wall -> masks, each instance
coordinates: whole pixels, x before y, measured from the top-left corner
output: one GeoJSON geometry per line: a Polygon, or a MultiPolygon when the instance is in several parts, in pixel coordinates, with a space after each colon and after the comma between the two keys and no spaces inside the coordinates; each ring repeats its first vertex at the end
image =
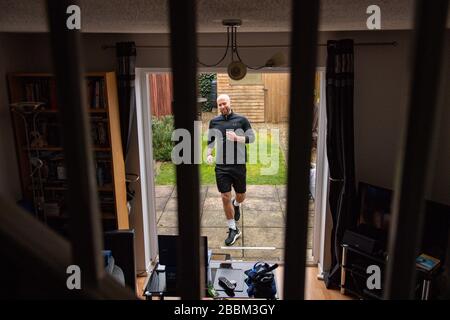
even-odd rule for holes
{"type": "Polygon", "coordinates": [[[450,204],[450,76],[450,31],[447,29],[446,39],[447,37],[446,47],[443,54],[444,58],[447,58],[446,63],[442,70],[442,74],[443,82],[441,92],[443,93],[440,98],[442,102],[442,111],[438,118],[440,119],[439,128],[437,128],[436,155],[436,160],[431,165],[434,169],[434,176],[432,179],[431,190],[431,194],[430,198],[445,203],[450,204]]]}

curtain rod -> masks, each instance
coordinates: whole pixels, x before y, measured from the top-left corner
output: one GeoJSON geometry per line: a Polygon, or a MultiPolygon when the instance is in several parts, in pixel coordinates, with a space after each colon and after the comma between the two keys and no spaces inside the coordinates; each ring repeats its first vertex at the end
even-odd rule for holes
{"type": "MultiPolygon", "coordinates": [[[[396,40],[391,42],[369,42],[355,43],[354,46],[397,46],[398,44],[396,40]]],[[[240,45],[239,48],[287,48],[292,47],[289,45],[240,45]]],[[[170,48],[170,45],[140,45],[135,48],[157,49],[161,49],[170,48]]],[[[222,45],[197,45],[198,48],[225,48],[228,46],[222,45]]],[[[114,45],[102,45],[102,49],[106,50],[107,49],[111,49],[117,47],[114,45]]],[[[316,46],[326,47],[328,45],[325,43],[320,43],[316,46]]]]}

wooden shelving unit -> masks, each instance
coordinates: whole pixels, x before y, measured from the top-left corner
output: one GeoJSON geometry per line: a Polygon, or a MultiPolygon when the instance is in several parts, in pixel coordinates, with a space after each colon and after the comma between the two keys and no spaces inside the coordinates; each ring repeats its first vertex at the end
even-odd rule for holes
{"type": "MultiPolygon", "coordinates": [[[[11,114],[15,137],[17,158],[20,172],[23,201],[31,205],[36,216],[56,228],[63,228],[68,220],[66,195],[67,191],[67,183],[64,164],[64,154],[62,144],[62,135],[59,117],[59,111],[63,106],[58,105],[56,99],[56,82],[54,76],[50,74],[15,73],[8,75],[9,97],[11,105],[11,114]],[[23,102],[41,102],[40,106],[32,111],[23,107],[23,102]]],[[[115,72],[86,73],[87,106],[90,118],[93,143],[92,147],[100,207],[104,230],[129,229],[129,222],[126,195],[125,168],[124,164],[121,140],[116,79],[115,72]]]]}

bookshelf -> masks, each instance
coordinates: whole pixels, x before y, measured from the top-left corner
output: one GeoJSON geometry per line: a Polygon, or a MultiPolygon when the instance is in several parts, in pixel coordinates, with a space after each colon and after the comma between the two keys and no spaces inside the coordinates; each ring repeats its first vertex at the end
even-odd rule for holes
{"type": "MultiPolygon", "coordinates": [[[[60,107],[56,98],[56,80],[52,74],[38,73],[14,73],[8,75],[9,98],[21,184],[24,205],[40,219],[58,231],[67,232],[68,220],[66,194],[67,188],[59,113],[60,107]]],[[[121,140],[116,77],[114,72],[86,73],[85,80],[88,112],[91,125],[92,147],[100,208],[104,230],[129,229],[128,211],[126,196],[125,170],[121,140]]]]}

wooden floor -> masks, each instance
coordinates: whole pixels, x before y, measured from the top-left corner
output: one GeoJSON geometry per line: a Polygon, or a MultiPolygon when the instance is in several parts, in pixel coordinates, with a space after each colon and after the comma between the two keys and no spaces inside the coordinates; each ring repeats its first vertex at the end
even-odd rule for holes
{"type": "Polygon", "coordinates": [[[330,290],[325,287],[324,281],[317,279],[318,271],[317,267],[307,267],[306,270],[306,280],[305,299],[308,300],[351,300],[352,298],[348,296],[341,294],[339,290],[330,290]]]}
{"type": "MultiPolygon", "coordinates": [[[[339,290],[328,290],[322,280],[317,279],[318,270],[317,267],[306,267],[306,279],[305,300],[349,300],[353,298],[341,294],[339,290]]],[[[147,280],[146,277],[137,277],[137,284],[138,296],[142,299],[142,292],[147,280]]],[[[284,268],[280,267],[276,269],[277,271],[277,279],[283,279],[283,269],[284,268]]],[[[282,283],[280,280],[279,285],[279,293],[283,293],[282,283]]]]}

